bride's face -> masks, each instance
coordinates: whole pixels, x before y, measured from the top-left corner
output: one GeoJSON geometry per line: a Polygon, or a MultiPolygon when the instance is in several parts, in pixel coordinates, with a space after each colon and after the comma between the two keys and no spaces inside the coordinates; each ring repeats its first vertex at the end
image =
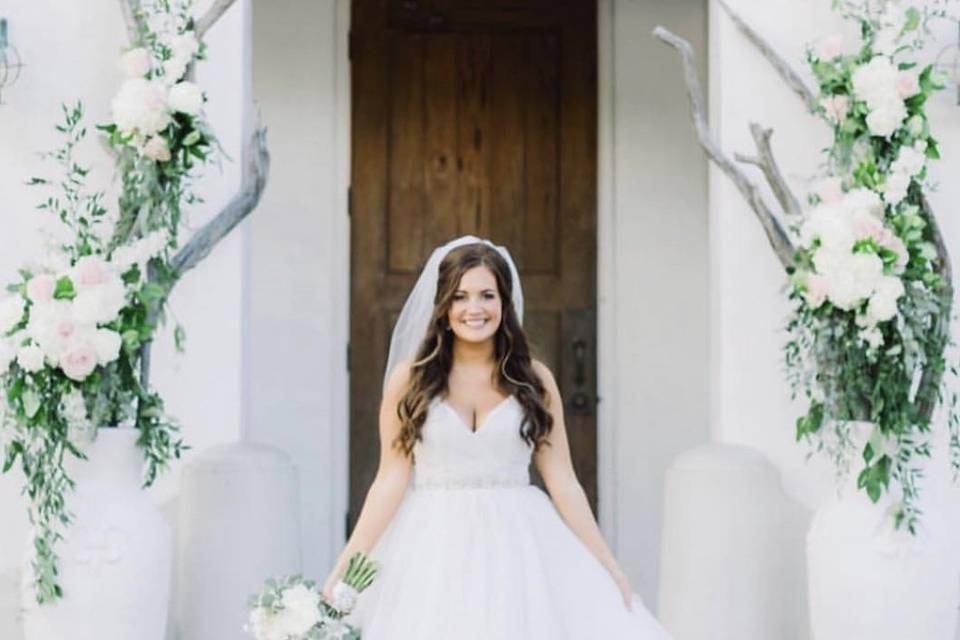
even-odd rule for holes
{"type": "Polygon", "coordinates": [[[501,320],[502,304],[494,273],[485,266],[481,265],[465,271],[453,297],[453,301],[448,313],[448,320],[456,337],[469,342],[481,342],[494,336],[501,320]]]}

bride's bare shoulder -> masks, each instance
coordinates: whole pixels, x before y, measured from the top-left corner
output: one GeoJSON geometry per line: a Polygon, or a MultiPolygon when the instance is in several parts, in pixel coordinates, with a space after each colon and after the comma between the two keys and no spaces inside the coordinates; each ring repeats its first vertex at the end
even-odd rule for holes
{"type": "Polygon", "coordinates": [[[540,379],[550,396],[559,396],[559,390],[553,374],[547,365],[536,359],[531,359],[531,367],[540,379]]]}

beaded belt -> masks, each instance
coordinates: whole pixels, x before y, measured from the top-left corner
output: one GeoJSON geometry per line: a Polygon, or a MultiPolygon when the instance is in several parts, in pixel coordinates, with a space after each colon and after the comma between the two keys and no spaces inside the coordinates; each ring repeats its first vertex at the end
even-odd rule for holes
{"type": "Polygon", "coordinates": [[[525,468],[515,473],[510,473],[492,476],[461,476],[457,477],[440,474],[423,474],[415,476],[413,485],[415,489],[462,489],[520,487],[530,485],[529,474],[525,468]]]}

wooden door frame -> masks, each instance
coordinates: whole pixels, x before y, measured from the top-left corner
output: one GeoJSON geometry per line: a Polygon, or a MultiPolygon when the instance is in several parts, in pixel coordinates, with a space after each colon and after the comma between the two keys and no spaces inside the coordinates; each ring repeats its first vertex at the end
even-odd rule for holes
{"type": "MultiPolygon", "coordinates": [[[[597,123],[598,128],[597,189],[597,357],[597,395],[602,401],[596,407],[597,468],[599,525],[615,554],[619,552],[617,507],[618,503],[616,456],[618,441],[616,427],[618,423],[617,397],[616,301],[612,293],[615,289],[616,220],[614,214],[616,190],[613,120],[614,0],[597,0],[598,14],[597,64],[598,68],[597,123]]],[[[350,61],[348,57],[351,8],[352,0],[333,0],[336,5],[336,22],[327,33],[337,41],[335,114],[336,160],[338,213],[333,216],[330,233],[339,240],[335,244],[343,254],[337,256],[337,262],[345,267],[334,281],[331,308],[340,310],[335,318],[336,332],[332,337],[333,357],[342,359],[341,375],[335,379],[333,423],[327,426],[331,458],[328,519],[331,529],[329,557],[334,560],[345,542],[345,523],[349,505],[349,373],[346,366],[346,351],[350,335],[350,227],[348,193],[351,182],[351,128],[350,61]]]]}

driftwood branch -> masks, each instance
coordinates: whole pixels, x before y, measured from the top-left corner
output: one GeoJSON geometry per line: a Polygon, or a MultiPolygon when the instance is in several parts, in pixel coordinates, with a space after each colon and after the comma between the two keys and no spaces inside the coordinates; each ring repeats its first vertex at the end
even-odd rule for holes
{"type": "Polygon", "coordinates": [[[793,268],[794,263],[794,248],[786,232],[763,198],[758,189],[732,160],[726,156],[713,137],[707,122],[703,92],[698,78],[691,45],[684,39],[659,26],[654,31],[654,36],[677,50],[682,59],[693,121],[699,142],[711,160],[731,179],[757,216],[776,255],[785,269],[793,268]]]}
{"type": "Polygon", "coordinates": [[[818,104],[817,96],[806,84],[802,79],[783,58],[776,53],[766,40],[751,27],[729,6],[725,0],[718,0],[720,5],[728,15],[738,29],[758,50],[768,61],[785,82],[802,100],[809,111],[815,112],[818,104]]]}
{"type": "Polygon", "coordinates": [[[740,162],[754,165],[761,169],[767,181],[784,212],[791,216],[798,216],[803,212],[799,201],[792,192],[781,172],[771,148],[770,141],[773,130],[752,122],[750,126],[751,133],[758,151],[759,156],[745,156],[741,154],[735,154],[735,159],[740,162]]]}
{"type": "Polygon", "coordinates": [[[142,10],[140,0],[120,0],[121,9],[124,19],[128,36],[131,46],[139,46],[141,43],[141,28],[143,23],[142,10]]]}
{"type": "MultiPolygon", "coordinates": [[[[921,208],[930,230],[931,239],[937,250],[937,271],[945,283],[939,292],[940,312],[935,319],[930,329],[941,346],[941,356],[948,345],[954,294],[954,288],[950,255],[939,226],[927,199],[923,197],[921,201],[921,208]]],[[[928,364],[924,369],[917,392],[918,410],[923,418],[930,419],[940,400],[939,393],[944,374],[943,368],[928,364]]]]}
{"type": "Polygon", "coordinates": [[[218,215],[197,232],[183,248],[171,259],[171,266],[174,270],[178,279],[187,271],[194,267],[209,254],[213,247],[254,210],[259,201],[267,181],[269,169],[269,155],[266,143],[266,130],[259,123],[249,142],[245,153],[246,161],[243,178],[243,188],[226,206],[218,215]]]}
{"type": "Polygon", "coordinates": [[[234,4],[235,0],[216,0],[202,17],[196,21],[194,29],[198,40],[202,39],[205,34],[224,14],[230,7],[234,4]]]}
{"type": "MultiPolygon", "coordinates": [[[[171,267],[174,272],[174,280],[165,294],[164,299],[153,308],[148,319],[148,326],[156,326],[159,311],[163,308],[173,288],[182,276],[204,259],[223,238],[254,210],[259,201],[267,182],[269,170],[269,154],[266,142],[266,129],[262,126],[258,117],[257,125],[245,150],[245,163],[242,189],[213,219],[203,226],[171,260],[171,267]]],[[[150,367],[152,340],[141,345],[140,356],[140,379],[144,388],[148,387],[150,367]]],[[[148,269],[148,280],[155,280],[155,274],[148,269]]]]}

